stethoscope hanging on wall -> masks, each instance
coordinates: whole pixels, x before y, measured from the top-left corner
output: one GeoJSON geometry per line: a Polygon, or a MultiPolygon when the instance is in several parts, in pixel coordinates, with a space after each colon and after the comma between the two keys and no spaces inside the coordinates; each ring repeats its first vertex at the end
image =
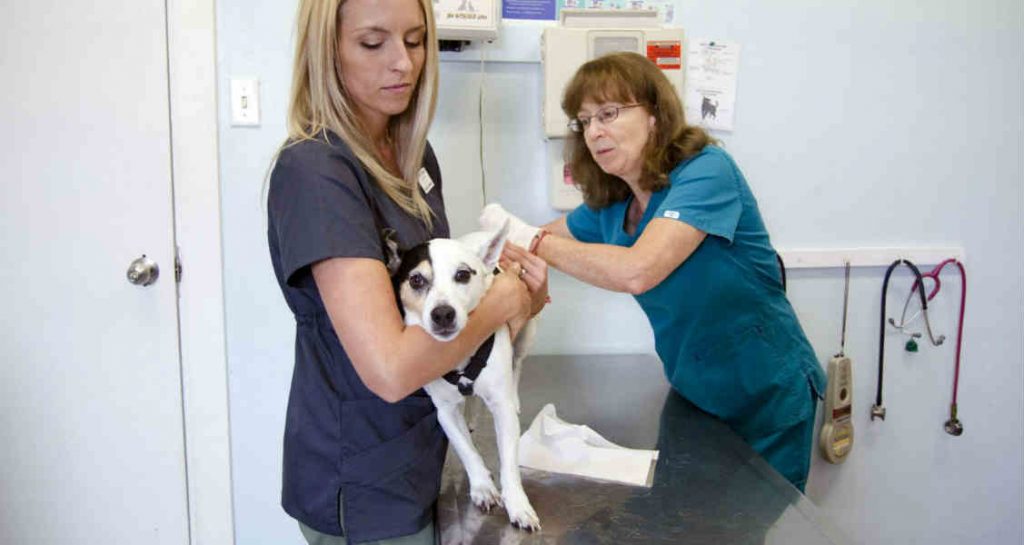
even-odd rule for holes
{"type": "MultiPolygon", "coordinates": [[[[887,291],[890,278],[893,271],[896,267],[902,264],[910,268],[915,276],[915,285],[920,297],[922,312],[927,318],[927,298],[925,293],[921,274],[918,268],[908,260],[898,259],[889,266],[884,277],[881,299],[880,333],[879,342],[878,373],[875,404],[871,407],[871,420],[873,421],[876,417],[884,420],[886,413],[882,400],[883,382],[886,311],[887,291]]],[[[911,293],[915,292],[913,287],[911,293]]]]}
{"type": "Polygon", "coordinates": [[[946,265],[956,264],[960,271],[962,284],[961,293],[952,399],[950,410],[950,418],[945,422],[944,430],[951,435],[958,436],[963,433],[963,426],[958,417],[958,389],[961,347],[966,294],[966,273],[963,264],[955,259],[951,258],[943,261],[928,273],[922,274],[911,262],[904,260],[896,260],[888,269],[883,283],[878,382],[876,396],[876,403],[872,408],[872,421],[876,416],[884,420],[885,410],[882,404],[882,395],[886,298],[889,279],[894,268],[901,264],[906,264],[915,273],[915,279],[907,298],[898,324],[892,319],[887,320],[891,325],[901,332],[910,336],[906,346],[907,351],[918,351],[915,339],[921,337],[921,333],[908,333],[906,327],[920,315],[923,315],[929,342],[935,346],[941,345],[945,339],[944,335],[935,336],[932,331],[928,315],[927,302],[933,299],[941,289],[940,273],[946,265]],[[915,291],[920,295],[921,309],[907,320],[906,316],[910,301],[915,291]],[[924,292],[924,278],[930,278],[935,284],[927,297],[924,292]]]}
{"type": "Polygon", "coordinates": [[[950,418],[944,424],[945,431],[954,436],[960,436],[963,432],[963,426],[957,417],[958,409],[957,400],[962,340],[966,295],[966,274],[964,265],[956,259],[950,258],[941,262],[931,271],[922,276],[934,279],[933,294],[938,292],[941,285],[939,276],[946,265],[954,264],[958,267],[961,278],[961,292],[959,313],[952,398],[950,409],[950,418]]]}
{"type": "MultiPolygon", "coordinates": [[[[932,331],[929,316],[927,309],[923,308],[914,313],[908,320],[907,314],[910,303],[920,280],[916,280],[908,293],[904,304],[899,324],[892,318],[888,319],[889,324],[909,337],[905,347],[908,352],[918,352],[918,346],[915,339],[921,338],[922,334],[918,332],[908,332],[907,328],[912,321],[923,315],[929,342],[934,346],[941,346],[945,340],[945,335],[935,336],[932,331]]],[[[927,301],[932,301],[941,288],[941,283],[937,275],[933,272],[921,274],[921,278],[931,278],[934,283],[932,290],[927,296],[927,301]]]]}

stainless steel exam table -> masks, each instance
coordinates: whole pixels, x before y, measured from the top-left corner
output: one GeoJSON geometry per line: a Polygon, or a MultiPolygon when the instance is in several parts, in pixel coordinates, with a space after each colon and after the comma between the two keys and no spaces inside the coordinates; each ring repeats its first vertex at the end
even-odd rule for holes
{"type": "MultiPolygon", "coordinates": [[[[556,545],[765,544],[792,545],[839,544],[845,541],[818,509],[724,424],[700,410],[669,389],[658,359],[650,355],[606,355],[598,356],[535,356],[526,358],[520,386],[522,427],[524,432],[544,404],[554,403],[560,418],[575,424],[586,424],[611,441],[626,447],[661,450],[651,488],[629,486],[522,468],[523,485],[540,519],[543,531],[531,534],[512,527],[501,507],[486,514],[477,510],[469,500],[468,482],[458,457],[449,449],[438,507],[438,525],[443,545],[556,545]]],[[[493,421],[485,406],[476,398],[470,398],[466,415],[477,447],[499,484],[493,421]]]]}

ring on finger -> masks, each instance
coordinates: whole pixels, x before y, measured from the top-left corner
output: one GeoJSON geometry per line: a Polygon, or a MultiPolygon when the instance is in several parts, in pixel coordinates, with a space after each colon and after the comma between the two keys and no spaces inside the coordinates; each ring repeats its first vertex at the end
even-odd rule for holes
{"type": "Polygon", "coordinates": [[[518,273],[518,277],[520,278],[524,277],[527,273],[527,271],[525,267],[520,267],[520,269],[518,273]]]}

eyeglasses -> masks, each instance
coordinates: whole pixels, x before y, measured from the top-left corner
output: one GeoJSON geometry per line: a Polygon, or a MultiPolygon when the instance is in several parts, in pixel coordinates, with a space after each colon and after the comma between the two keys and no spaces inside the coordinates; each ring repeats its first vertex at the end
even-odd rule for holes
{"type": "Polygon", "coordinates": [[[620,110],[641,106],[639,103],[634,103],[620,106],[606,106],[601,108],[592,116],[580,116],[570,120],[567,126],[572,132],[581,133],[587,129],[593,119],[597,119],[601,124],[606,125],[616,120],[619,114],[620,110]]]}

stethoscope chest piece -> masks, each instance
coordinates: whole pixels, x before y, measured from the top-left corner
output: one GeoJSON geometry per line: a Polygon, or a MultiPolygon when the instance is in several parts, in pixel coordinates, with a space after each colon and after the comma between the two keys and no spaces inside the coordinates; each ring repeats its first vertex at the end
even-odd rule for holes
{"type": "Polygon", "coordinates": [[[957,406],[955,403],[951,405],[951,414],[950,419],[945,422],[944,428],[947,433],[954,436],[961,436],[963,433],[963,426],[957,416],[957,406]]]}

